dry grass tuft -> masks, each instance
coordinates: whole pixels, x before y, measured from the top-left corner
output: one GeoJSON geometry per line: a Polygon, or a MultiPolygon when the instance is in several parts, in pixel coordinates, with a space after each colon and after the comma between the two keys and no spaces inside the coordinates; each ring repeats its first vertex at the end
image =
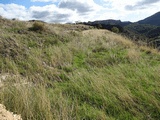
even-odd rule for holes
{"type": "Polygon", "coordinates": [[[127,57],[130,61],[134,62],[138,62],[141,57],[141,55],[140,51],[139,51],[135,49],[128,49],[127,57]]]}
{"type": "Polygon", "coordinates": [[[141,46],[139,47],[141,51],[145,52],[147,54],[159,54],[159,51],[156,49],[151,48],[147,46],[141,46]]]}

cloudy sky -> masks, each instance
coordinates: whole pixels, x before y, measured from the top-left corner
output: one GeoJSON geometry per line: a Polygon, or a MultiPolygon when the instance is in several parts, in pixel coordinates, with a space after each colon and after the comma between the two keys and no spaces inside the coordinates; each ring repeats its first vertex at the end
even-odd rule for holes
{"type": "Polygon", "coordinates": [[[0,14],[2,17],[9,18],[9,19],[16,18],[20,20],[34,20],[32,19],[41,20],[46,22],[57,23],[62,23],[80,21],[91,21],[100,20],[113,19],[125,21],[130,21],[134,22],[145,18],[159,11],[160,11],[160,0],[0,0],[0,14]]]}

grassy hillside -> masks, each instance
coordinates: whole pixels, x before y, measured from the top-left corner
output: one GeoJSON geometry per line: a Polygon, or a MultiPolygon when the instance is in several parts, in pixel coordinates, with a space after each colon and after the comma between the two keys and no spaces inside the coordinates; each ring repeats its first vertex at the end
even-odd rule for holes
{"type": "Polygon", "coordinates": [[[160,53],[153,49],[142,46],[137,46],[129,40],[109,31],[93,29],[87,26],[81,25],[66,25],[50,24],[40,23],[43,27],[41,31],[33,29],[32,26],[35,22],[29,22],[11,21],[3,19],[0,19],[0,103],[5,105],[9,110],[21,115],[24,120],[105,120],[156,120],[160,119],[160,53]]]}
{"type": "Polygon", "coordinates": [[[103,21],[99,21],[79,23],[80,24],[89,25],[99,29],[105,29],[113,32],[118,33],[134,41],[135,41],[145,44],[149,46],[151,46],[160,50],[160,39],[159,41],[160,33],[160,27],[155,25],[149,24],[141,24],[137,22],[136,23],[126,22],[122,22],[119,20],[101,20],[103,21]],[[114,29],[116,28],[117,30],[114,29]]]}

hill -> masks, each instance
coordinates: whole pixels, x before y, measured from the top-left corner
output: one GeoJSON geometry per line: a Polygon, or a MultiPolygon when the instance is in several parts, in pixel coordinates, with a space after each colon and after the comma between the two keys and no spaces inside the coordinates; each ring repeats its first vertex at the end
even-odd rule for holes
{"type": "Polygon", "coordinates": [[[133,40],[139,41],[138,40],[145,42],[150,46],[152,46],[160,50],[160,38],[159,40],[160,32],[160,27],[148,24],[144,24],[135,23],[128,25],[123,28],[124,30],[122,34],[123,34],[128,37],[132,39],[133,40]]]}
{"type": "Polygon", "coordinates": [[[107,20],[103,20],[91,22],[88,23],[97,24],[112,25],[118,25],[123,27],[128,25],[132,23],[133,22],[126,21],[122,22],[121,20],[116,20],[111,19],[107,20]]]}
{"type": "Polygon", "coordinates": [[[160,26],[160,12],[159,12],[155,13],[155,14],[148,17],[142,20],[138,21],[139,24],[148,24],[158,26],[160,26]]]}
{"type": "Polygon", "coordinates": [[[135,36],[139,38],[143,41],[147,41],[147,45],[148,44],[157,48],[160,50],[160,38],[159,40],[160,32],[160,12],[158,12],[153,15],[144,19],[145,20],[141,20],[135,23],[133,23],[124,27],[125,30],[123,31],[129,31],[129,34],[130,32],[133,39],[133,36],[135,36]]]}
{"type": "Polygon", "coordinates": [[[138,46],[130,40],[107,30],[97,29],[90,26],[82,25],[72,25],[50,24],[38,22],[32,22],[12,21],[4,19],[0,19],[0,99],[0,103],[5,105],[8,110],[20,115],[25,120],[67,120],[113,120],[117,119],[122,120],[135,120],[133,119],[142,120],[150,119],[155,120],[160,119],[160,80],[159,82],[160,74],[160,54],[157,50],[143,46],[138,46]]]}
{"type": "Polygon", "coordinates": [[[84,23],[82,24],[93,26],[97,28],[106,29],[112,31],[112,28],[115,27],[119,29],[119,33],[123,35],[128,37],[128,38],[133,40],[136,41],[144,42],[150,46],[157,48],[160,50],[160,38],[159,40],[160,32],[160,12],[158,12],[151,16],[137,22],[131,23],[133,22],[123,22],[119,20],[111,20],[113,19],[107,20],[103,20],[84,23]]]}

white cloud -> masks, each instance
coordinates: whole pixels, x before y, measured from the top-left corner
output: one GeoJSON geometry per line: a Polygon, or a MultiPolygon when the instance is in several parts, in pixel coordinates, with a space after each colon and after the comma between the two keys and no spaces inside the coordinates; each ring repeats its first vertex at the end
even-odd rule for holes
{"type": "MultiPolygon", "coordinates": [[[[54,4],[52,4],[44,6],[32,6],[28,8],[28,9],[23,6],[15,4],[9,4],[7,5],[1,4],[0,10],[1,8],[0,15],[4,16],[4,17],[12,19],[13,18],[17,18],[21,20],[26,20],[33,19],[42,20],[48,22],[62,22],[60,23],[68,22],[83,21],[87,21],[95,19],[96,13],[98,13],[100,9],[102,9],[104,8],[100,6],[93,2],[95,1],[91,0],[87,0],[89,1],[83,0],[61,0],[57,6],[54,4]]],[[[44,1],[50,1],[48,0],[43,0],[44,1]]],[[[41,0],[39,0],[39,1],[43,1],[41,0]]]]}
{"type": "Polygon", "coordinates": [[[127,5],[124,7],[128,10],[142,9],[144,9],[148,8],[149,5],[151,8],[152,5],[157,3],[160,2],[160,0],[144,0],[142,1],[138,1],[136,4],[132,5],[127,5]]]}
{"type": "Polygon", "coordinates": [[[27,11],[27,9],[23,6],[15,4],[9,4],[3,5],[5,4],[0,4],[0,15],[7,18],[11,19],[14,18],[18,18],[22,20],[30,19],[30,15],[27,11]]]}
{"type": "Polygon", "coordinates": [[[31,2],[57,2],[57,0],[31,0],[31,2]]]}
{"type": "Polygon", "coordinates": [[[124,9],[124,5],[125,6],[129,4],[134,4],[140,0],[128,0],[130,1],[126,0],[118,0],[120,1],[116,0],[102,0],[106,3],[104,4],[108,4],[109,3],[112,7],[110,8],[117,9],[124,9]]]}
{"type": "Polygon", "coordinates": [[[153,4],[155,3],[159,1],[160,1],[160,0],[128,0],[130,1],[126,0],[102,0],[105,2],[104,7],[109,5],[110,11],[114,12],[112,13],[118,16],[114,18],[120,19],[124,21],[137,21],[141,19],[143,19],[159,11],[160,5],[160,4],[153,4]],[[134,9],[130,10],[126,9],[128,7],[130,6],[134,9]],[[134,7],[138,5],[140,7],[134,7]],[[149,4],[150,3],[152,4],[149,4]]]}
{"type": "Polygon", "coordinates": [[[92,4],[92,1],[90,0],[91,2],[87,2],[76,0],[72,1],[74,0],[62,0],[59,4],[59,8],[63,8],[70,9],[74,11],[76,11],[76,12],[81,14],[82,12],[82,14],[85,13],[89,12],[94,10],[94,4],[92,4]]]}
{"type": "Polygon", "coordinates": [[[70,18],[76,14],[74,11],[66,9],[61,9],[56,6],[57,5],[51,4],[53,5],[49,5],[41,7],[34,6],[30,7],[29,11],[33,19],[44,20],[42,21],[51,22],[62,22],[60,23],[69,22],[73,21],[70,18]]]}
{"type": "Polygon", "coordinates": [[[0,4],[0,15],[7,18],[17,18],[21,20],[28,20],[33,19],[42,20],[48,22],[59,22],[64,23],[64,22],[85,21],[90,21],[99,20],[114,19],[126,21],[137,21],[144,18],[149,16],[159,11],[160,5],[160,4],[153,4],[154,3],[160,1],[158,0],[154,0],[154,2],[150,0],[130,0],[128,3],[128,0],[123,0],[119,1],[115,0],[101,0],[103,4],[99,5],[94,2],[94,0],[30,0],[33,2],[53,2],[52,4],[43,6],[32,6],[28,8],[24,6],[19,5],[15,4],[0,4]],[[145,6],[148,6],[143,9],[139,9],[129,10],[126,9],[126,6],[130,5],[135,6],[140,4],[141,3],[146,3],[145,6]],[[54,4],[54,2],[58,2],[58,5],[54,4]],[[151,4],[153,5],[149,4],[149,3],[153,3],[151,4]]]}

